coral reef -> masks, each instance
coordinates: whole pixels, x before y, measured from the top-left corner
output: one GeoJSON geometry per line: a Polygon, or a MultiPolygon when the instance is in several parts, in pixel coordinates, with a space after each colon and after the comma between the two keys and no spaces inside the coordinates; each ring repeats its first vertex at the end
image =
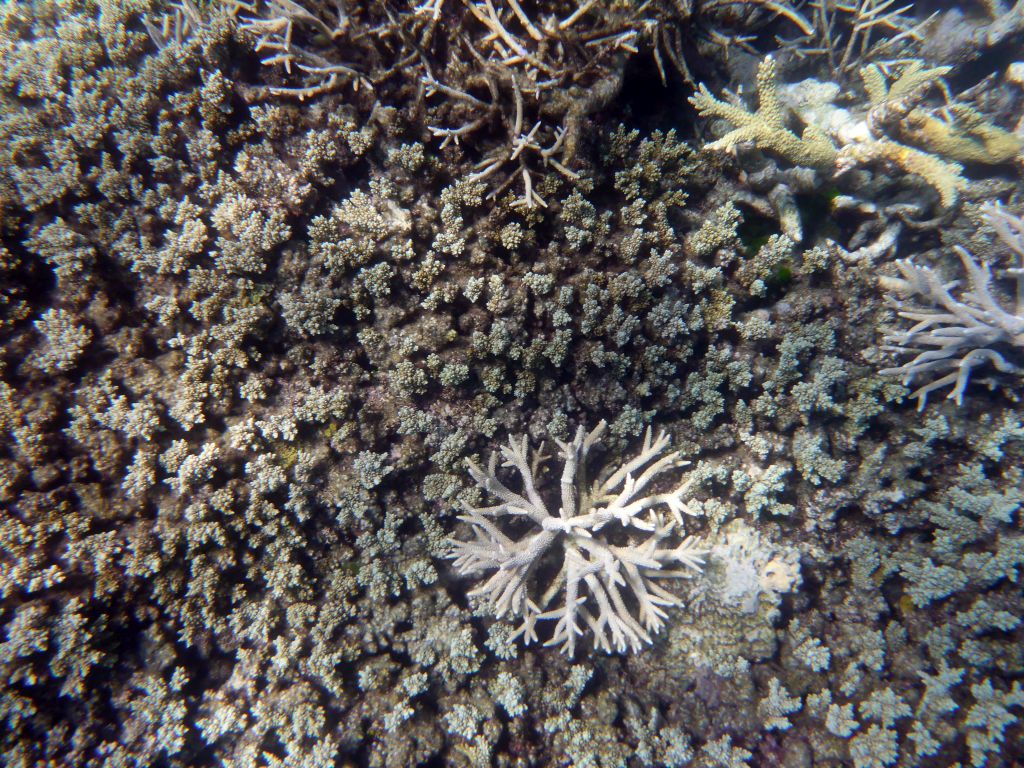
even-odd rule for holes
{"type": "Polygon", "coordinates": [[[978,349],[1021,367],[1013,324],[1023,198],[1020,174],[1020,5],[980,2],[933,16],[934,4],[767,0],[317,2],[157,0],[16,0],[0,4],[0,640],[0,763],[12,766],[685,766],[1014,766],[1024,761],[1021,719],[1024,422],[1017,374],[970,363],[962,380],[938,383],[978,349]],[[912,386],[955,393],[918,413],[902,377],[937,348],[942,365],[918,372],[912,386]],[[909,332],[898,311],[929,317],[895,363],[883,336],[909,332]],[[950,348],[920,345],[976,325],[990,329],[950,348]],[[925,282],[894,311],[886,295],[912,284],[899,265],[925,282]],[[562,445],[562,460],[534,461],[542,437],[562,445]],[[508,468],[480,458],[508,434],[508,468]],[[525,645],[515,626],[530,618],[539,642],[525,645]],[[606,421],[598,445],[576,430],[606,421]],[[728,152],[701,150],[732,132],[728,152]],[[757,110],[740,106],[760,81],[757,110]]]}

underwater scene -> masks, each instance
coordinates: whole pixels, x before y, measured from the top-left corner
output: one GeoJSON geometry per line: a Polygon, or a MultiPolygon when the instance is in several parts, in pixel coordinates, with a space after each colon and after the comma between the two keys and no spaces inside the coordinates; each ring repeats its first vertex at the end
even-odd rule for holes
{"type": "Polygon", "coordinates": [[[0,766],[15,768],[390,768],[394,767],[1021,768],[1024,750],[1024,0],[0,0],[0,766]]]}

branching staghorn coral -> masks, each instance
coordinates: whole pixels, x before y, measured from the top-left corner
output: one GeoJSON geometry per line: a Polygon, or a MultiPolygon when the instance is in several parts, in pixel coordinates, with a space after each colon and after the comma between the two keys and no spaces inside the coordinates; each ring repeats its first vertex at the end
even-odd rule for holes
{"type": "MultiPolygon", "coordinates": [[[[749,34],[764,25],[767,17],[786,20],[797,27],[804,38],[813,34],[813,28],[793,4],[771,0],[688,0],[684,2],[668,1],[640,4],[638,12],[643,14],[643,37],[649,40],[653,57],[663,84],[667,82],[663,54],[686,83],[696,84],[689,68],[685,49],[697,43],[697,47],[719,46],[727,57],[729,49],[736,47],[751,51],[750,41],[756,36],[749,34]]],[[[594,0],[590,0],[585,6],[595,5],[594,0]]]]}
{"type": "MultiPolygon", "coordinates": [[[[539,183],[552,169],[572,183],[579,176],[571,169],[586,118],[611,102],[621,88],[626,60],[635,53],[645,22],[635,9],[584,2],[560,18],[543,12],[549,10],[544,4],[534,9],[533,20],[515,0],[506,3],[485,0],[474,3],[466,2],[458,11],[464,33],[444,62],[422,57],[422,81],[433,104],[429,129],[445,148],[449,143],[479,145],[490,129],[504,138],[476,162],[470,180],[486,180],[492,187],[489,197],[495,198],[520,181],[522,190],[515,207],[548,207],[538,189],[539,183]]],[[[429,0],[416,9],[417,14],[430,13],[436,20],[442,12],[442,0],[429,0]]]]}
{"type": "Polygon", "coordinates": [[[918,145],[933,147],[936,153],[956,161],[996,165],[1010,162],[1024,150],[1024,139],[992,123],[973,107],[962,105],[951,105],[941,116],[925,110],[915,109],[908,113],[903,131],[918,145]]]}
{"type": "Polygon", "coordinates": [[[492,574],[469,595],[485,599],[497,617],[520,616],[523,622],[515,634],[529,643],[537,640],[536,625],[539,620],[556,619],[555,631],[545,645],[560,645],[563,652],[572,657],[578,637],[588,628],[596,647],[607,652],[639,651],[664,624],[666,606],[680,605],[680,599],[657,582],[662,579],[691,578],[702,570],[704,551],[690,535],[673,547],[663,544],[689,510],[682,498],[690,486],[686,481],[670,492],[642,494],[659,475],[686,464],[675,451],[664,453],[670,442],[664,431],[653,437],[648,426],[640,453],[617,467],[605,467],[590,484],[586,469],[587,456],[608,427],[603,420],[588,434],[581,425],[571,443],[557,441],[564,462],[559,511],[553,515],[535,485],[544,459],[542,448],[530,450],[526,436],[510,437],[508,445],[501,448],[502,466],[517,469],[522,481],[522,494],[509,489],[497,476],[497,454],[493,454],[487,470],[470,461],[469,471],[476,484],[501,501],[490,507],[467,507],[461,519],[473,526],[473,541],[452,540],[450,555],[461,575],[492,574]],[[530,520],[539,529],[518,539],[510,537],[496,522],[506,518],[530,520]],[[555,575],[535,600],[532,583],[545,578],[549,568],[555,568],[556,552],[563,558],[555,575]],[[654,508],[664,504],[674,516],[668,521],[654,508]],[[548,608],[558,594],[564,594],[564,604],[548,608]],[[635,530],[641,538],[627,535],[635,530]]]}
{"type": "Polygon", "coordinates": [[[262,63],[268,66],[281,66],[289,76],[295,71],[303,84],[268,88],[271,95],[292,96],[303,100],[347,86],[372,90],[375,84],[399,70],[416,56],[406,23],[411,17],[386,14],[384,7],[369,4],[352,9],[344,3],[311,2],[307,5],[291,0],[258,0],[248,3],[237,0],[225,0],[222,4],[227,13],[238,16],[240,28],[256,38],[254,50],[264,55],[262,63]]]}
{"type": "Polygon", "coordinates": [[[928,150],[917,149],[902,142],[911,137],[907,129],[912,114],[916,123],[920,123],[929,112],[918,106],[929,89],[936,84],[946,89],[941,78],[950,72],[950,67],[925,68],[921,60],[911,60],[895,77],[888,77],[878,65],[872,64],[861,69],[860,75],[871,106],[865,118],[872,138],[850,143],[841,149],[836,164],[839,173],[876,162],[890,165],[919,176],[935,189],[943,207],[950,208],[956,203],[959,191],[966,187],[967,181],[962,175],[963,168],[946,153],[949,143],[933,140],[916,142],[928,150]]]}
{"type": "MultiPolygon", "coordinates": [[[[574,187],[580,179],[579,155],[588,118],[609,106],[622,88],[628,60],[642,52],[651,54],[665,82],[665,58],[686,81],[692,81],[684,54],[698,36],[710,50],[745,44],[750,38],[741,32],[731,35],[717,28],[731,18],[742,20],[744,33],[754,20],[784,19],[809,35],[812,27],[788,2],[711,0],[697,3],[567,3],[556,0],[528,4],[510,0],[424,0],[418,4],[338,3],[328,0],[219,0],[219,4],[254,41],[254,48],[278,83],[246,89],[247,99],[274,96],[311,99],[345,89],[359,92],[372,107],[424,108],[429,133],[457,158],[465,152],[471,180],[486,181],[492,200],[515,188],[515,208],[547,208],[547,198],[566,181],[574,187]]],[[[189,0],[151,34],[161,48],[167,38],[175,39],[191,18],[189,0]]]]}
{"type": "Polygon", "coordinates": [[[947,117],[940,119],[931,110],[920,106],[928,89],[937,83],[946,90],[941,78],[951,70],[947,67],[925,69],[921,60],[910,60],[895,74],[873,64],[859,70],[869,100],[865,112],[852,113],[831,103],[839,93],[839,85],[809,80],[786,87],[786,98],[780,96],[774,59],[766,57],[758,68],[757,83],[759,106],[755,112],[713,97],[705,85],[689,100],[701,115],[722,118],[738,126],[721,138],[708,144],[706,149],[732,151],[738,144],[749,143],[790,163],[840,175],[876,163],[919,176],[937,192],[942,208],[953,208],[967,183],[957,158],[996,164],[1016,156],[1020,145],[1011,134],[988,123],[976,111],[955,104],[945,110],[947,117]],[[787,109],[791,105],[806,125],[800,137],[786,125],[787,109]],[[902,142],[910,141],[925,148],[921,150],[902,142]]]}
{"type": "MultiPolygon", "coordinates": [[[[953,385],[949,398],[961,404],[972,370],[986,361],[1003,373],[1021,373],[1021,368],[1006,359],[996,347],[1008,347],[1024,351],[1024,269],[1018,266],[1006,271],[1016,282],[1015,307],[1010,311],[1001,306],[992,292],[992,276],[988,264],[980,265],[966,248],[955,246],[956,251],[968,275],[970,290],[953,296],[960,281],[944,283],[934,270],[903,260],[896,262],[903,278],[883,278],[883,284],[895,293],[923,301],[911,303],[904,299],[889,297],[899,316],[916,323],[909,330],[885,336],[886,349],[902,355],[912,354],[914,358],[899,366],[881,370],[881,374],[899,376],[906,386],[920,378],[932,379],[911,394],[919,401],[919,410],[924,409],[930,392],[948,385],[953,385]]],[[[983,216],[1003,243],[1020,258],[1024,260],[1024,220],[992,204],[983,216]]]]}
{"type": "Polygon", "coordinates": [[[871,105],[867,120],[874,135],[888,135],[921,147],[927,147],[930,152],[947,160],[950,167],[946,174],[959,176],[961,170],[955,161],[989,164],[1000,164],[1010,161],[1021,152],[1024,142],[1014,134],[990,122],[976,109],[964,103],[955,103],[942,79],[953,69],[947,66],[924,69],[923,61],[913,60],[890,82],[881,67],[873,64],[861,69],[860,74],[871,105]],[[923,104],[924,96],[936,84],[950,103],[942,109],[929,108],[923,104]]]}
{"type": "Polygon", "coordinates": [[[159,26],[144,15],[141,20],[154,44],[161,49],[173,44],[181,45],[184,41],[205,23],[200,9],[190,0],[181,0],[181,2],[172,3],[168,11],[163,13],[159,21],[159,26]]]}
{"type": "Polygon", "coordinates": [[[827,169],[832,167],[836,156],[836,149],[826,134],[814,125],[808,124],[801,137],[786,128],[785,109],[778,98],[775,60],[769,56],[762,60],[757,75],[759,106],[755,112],[715,99],[704,84],[700,84],[698,93],[690,98],[690,102],[702,116],[720,117],[738,126],[720,139],[707,145],[707,149],[728,151],[741,142],[752,142],[760,148],[776,154],[796,165],[827,169]]]}
{"type": "Polygon", "coordinates": [[[837,172],[843,173],[853,169],[877,163],[890,167],[894,166],[905,172],[919,176],[938,193],[940,205],[945,209],[950,209],[956,204],[960,190],[964,189],[967,183],[961,172],[963,168],[960,164],[943,160],[937,155],[886,139],[876,139],[868,141],[853,143],[843,148],[837,158],[837,172]]]}
{"type": "Polygon", "coordinates": [[[376,3],[350,5],[308,0],[223,0],[223,5],[238,18],[242,30],[255,36],[255,46],[265,65],[283,69],[287,84],[266,89],[268,95],[309,99],[347,87],[373,94],[373,102],[385,105],[425,100],[427,127],[443,149],[451,144],[464,146],[474,158],[473,180],[488,179],[494,198],[515,184],[522,186],[519,205],[528,208],[548,205],[538,191],[539,183],[552,169],[573,183],[579,177],[570,168],[586,117],[609,103],[620,89],[625,64],[636,48],[644,22],[635,9],[588,3],[554,17],[531,7],[532,19],[516,0],[455,3],[431,0],[401,10],[376,3]]]}

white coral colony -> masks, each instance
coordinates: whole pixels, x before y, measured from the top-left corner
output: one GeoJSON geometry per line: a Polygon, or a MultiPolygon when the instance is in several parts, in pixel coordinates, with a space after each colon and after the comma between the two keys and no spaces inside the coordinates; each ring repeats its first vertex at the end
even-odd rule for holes
{"type": "Polygon", "coordinates": [[[513,437],[500,450],[504,467],[517,469],[523,490],[515,493],[498,478],[496,453],[486,470],[469,460],[469,471],[477,485],[500,501],[492,507],[467,507],[461,519],[473,526],[473,541],[452,540],[450,554],[460,575],[490,574],[469,596],[484,599],[497,617],[518,616],[523,620],[515,636],[523,636],[527,643],[538,640],[537,622],[554,619],[556,627],[545,645],[559,645],[570,657],[575,651],[577,638],[589,631],[596,648],[609,652],[639,651],[664,624],[666,608],[682,602],[659,582],[667,579],[690,578],[700,573],[706,553],[692,536],[674,536],[683,529],[683,513],[692,514],[683,500],[689,482],[661,494],[648,489],[660,475],[687,464],[676,451],[666,452],[670,440],[663,431],[653,438],[648,426],[640,453],[620,466],[606,467],[589,483],[586,468],[587,453],[598,444],[608,425],[603,421],[588,434],[581,425],[570,443],[557,442],[563,462],[560,505],[554,515],[535,485],[544,460],[543,447],[530,449],[526,436],[513,437]],[[516,539],[525,522],[530,526],[516,539]]]}
{"type": "MultiPolygon", "coordinates": [[[[882,369],[881,374],[899,376],[906,386],[923,379],[925,383],[910,396],[918,399],[919,409],[923,409],[931,392],[946,386],[953,386],[948,397],[961,404],[972,370],[985,362],[1004,373],[1020,373],[1022,369],[1004,357],[999,348],[1024,350],[1024,270],[1019,265],[1007,270],[1006,274],[1017,282],[1013,309],[1004,308],[993,291],[991,273],[988,264],[980,265],[965,248],[954,246],[968,277],[968,284],[961,289],[959,281],[945,283],[933,269],[905,260],[895,262],[902,277],[884,279],[882,284],[900,297],[889,297],[899,316],[915,323],[910,329],[886,336],[884,349],[913,357],[897,367],[882,369]]],[[[995,204],[987,207],[984,217],[1004,244],[1020,259],[1024,261],[1024,222],[995,204]]]]}

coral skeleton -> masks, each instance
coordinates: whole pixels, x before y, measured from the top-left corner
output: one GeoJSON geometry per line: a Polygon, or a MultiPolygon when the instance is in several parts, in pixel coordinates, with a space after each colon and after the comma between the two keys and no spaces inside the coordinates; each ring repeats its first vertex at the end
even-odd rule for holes
{"type": "Polygon", "coordinates": [[[515,492],[497,477],[497,454],[493,454],[487,470],[469,460],[469,472],[478,486],[500,500],[494,507],[467,507],[462,519],[473,527],[472,541],[452,540],[450,554],[460,575],[491,574],[469,596],[483,598],[497,617],[518,616],[523,620],[514,637],[522,636],[527,644],[537,640],[537,621],[556,620],[555,630],[546,645],[559,645],[568,656],[574,655],[577,639],[588,628],[596,648],[609,652],[639,651],[664,624],[667,607],[681,605],[680,599],[657,582],[664,579],[691,578],[700,573],[706,552],[691,535],[673,546],[666,543],[677,527],[683,529],[682,513],[693,514],[683,500],[690,483],[684,482],[668,493],[649,492],[649,487],[662,474],[687,464],[676,451],[665,452],[670,442],[664,431],[653,437],[648,426],[640,453],[617,467],[605,467],[590,484],[586,470],[588,454],[606,432],[604,420],[588,433],[580,426],[572,442],[557,441],[564,464],[560,484],[560,506],[554,515],[536,487],[543,460],[543,446],[531,451],[526,436],[512,436],[500,450],[502,466],[519,471],[523,492],[515,492]],[[527,521],[534,530],[516,539],[507,532],[522,527],[519,521],[527,521]],[[531,587],[546,580],[546,574],[551,578],[541,592],[531,587]],[[672,514],[669,519],[657,508],[663,505],[672,514]],[[558,594],[564,599],[550,607],[558,594]]]}
{"type": "Polygon", "coordinates": [[[801,59],[823,55],[832,71],[847,73],[865,59],[898,59],[909,43],[923,40],[927,25],[938,13],[918,21],[912,14],[913,3],[892,9],[895,0],[853,0],[849,2],[836,2],[832,0],[810,0],[806,7],[810,12],[811,33],[791,41],[780,40],[780,44],[801,59]]]}
{"type": "Polygon", "coordinates": [[[921,378],[929,381],[910,395],[918,399],[919,410],[923,409],[931,392],[949,385],[953,386],[948,396],[960,405],[973,368],[988,362],[1002,373],[1021,373],[1021,368],[1006,359],[998,347],[1006,347],[1024,351],[1024,271],[1019,263],[1024,259],[1024,220],[992,204],[983,216],[1003,243],[1018,256],[1018,266],[1007,270],[1007,276],[1016,280],[1015,307],[1011,310],[1004,308],[992,292],[992,276],[988,264],[980,264],[964,247],[954,247],[967,273],[970,290],[954,295],[960,281],[944,282],[934,270],[903,260],[895,262],[903,278],[884,278],[883,284],[905,298],[888,297],[900,317],[916,323],[908,330],[886,336],[884,350],[915,356],[898,367],[883,369],[881,374],[899,376],[906,386],[921,378]]]}

